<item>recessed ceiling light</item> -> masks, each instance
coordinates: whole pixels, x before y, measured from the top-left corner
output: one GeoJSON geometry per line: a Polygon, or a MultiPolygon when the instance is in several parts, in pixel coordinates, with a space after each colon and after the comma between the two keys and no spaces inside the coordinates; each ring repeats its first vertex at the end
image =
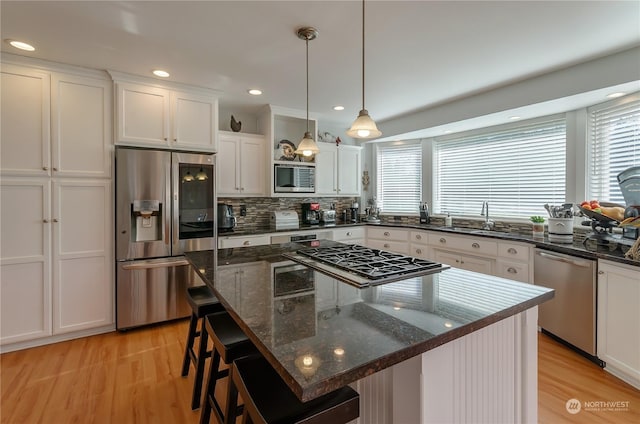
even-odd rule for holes
{"type": "Polygon", "coordinates": [[[262,94],[262,91],[258,89],[250,89],[249,88],[248,93],[252,95],[257,96],[262,94]]]}
{"type": "Polygon", "coordinates": [[[338,105],[333,107],[333,110],[337,111],[341,111],[345,109],[344,106],[338,105]]]}
{"type": "Polygon", "coordinates": [[[608,98],[616,98],[624,96],[627,93],[621,92],[613,92],[615,93],[611,93],[606,96],[608,98]]]}
{"type": "Polygon", "coordinates": [[[170,76],[171,75],[167,72],[163,70],[155,70],[154,69],[153,74],[159,77],[166,78],[170,76]]]}
{"type": "Polygon", "coordinates": [[[508,119],[513,120],[518,120],[522,118],[519,116],[512,116],[508,119]]]}
{"type": "Polygon", "coordinates": [[[15,40],[7,40],[10,45],[18,49],[24,50],[27,51],[35,51],[35,48],[31,45],[27,43],[15,40]]]}

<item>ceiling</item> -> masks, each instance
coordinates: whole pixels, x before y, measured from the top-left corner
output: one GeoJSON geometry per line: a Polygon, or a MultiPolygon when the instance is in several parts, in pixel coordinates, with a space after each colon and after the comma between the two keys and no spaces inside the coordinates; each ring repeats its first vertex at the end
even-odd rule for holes
{"type": "MultiPolygon", "coordinates": [[[[170,80],[215,89],[221,92],[221,105],[253,112],[265,104],[304,110],[306,106],[305,79],[305,43],[296,37],[296,28],[313,25],[319,32],[318,38],[309,43],[310,81],[310,110],[316,116],[346,128],[355,118],[361,106],[361,2],[357,1],[81,1],[5,1],[0,2],[2,51],[92,68],[113,70],[152,77],[151,70],[160,68],[171,72],[170,80]],[[16,50],[5,39],[16,39],[35,45],[36,51],[28,53],[16,50]],[[256,98],[247,94],[248,88],[260,88],[264,94],[256,98]],[[344,105],[345,111],[332,111],[334,105],[344,105]]],[[[415,111],[468,97],[640,45],[640,1],[384,1],[368,0],[366,5],[366,108],[378,123],[415,111]]]]}

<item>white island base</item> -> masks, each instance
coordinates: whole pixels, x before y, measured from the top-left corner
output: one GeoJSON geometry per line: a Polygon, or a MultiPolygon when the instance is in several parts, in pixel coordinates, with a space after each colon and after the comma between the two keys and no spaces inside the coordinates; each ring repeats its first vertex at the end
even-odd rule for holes
{"type": "Polygon", "coordinates": [[[538,306],[495,323],[358,381],[351,386],[360,393],[360,417],[352,423],[365,424],[420,424],[471,423],[537,423],[537,324],[538,306]]]}

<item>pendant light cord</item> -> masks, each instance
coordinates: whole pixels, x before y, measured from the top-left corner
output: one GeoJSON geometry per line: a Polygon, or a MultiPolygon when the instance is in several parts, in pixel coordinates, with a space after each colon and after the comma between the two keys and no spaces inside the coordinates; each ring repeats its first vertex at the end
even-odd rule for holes
{"type": "Polygon", "coordinates": [[[309,53],[308,48],[309,36],[307,36],[306,38],[305,36],[306,46],[306,131],[308,134],[309,130],[309,53]]]}
{"type": "Polygon", "coordinates": [[[362,3],[362,109],[365,110],[365,0],[363,0],[362,3]]]}

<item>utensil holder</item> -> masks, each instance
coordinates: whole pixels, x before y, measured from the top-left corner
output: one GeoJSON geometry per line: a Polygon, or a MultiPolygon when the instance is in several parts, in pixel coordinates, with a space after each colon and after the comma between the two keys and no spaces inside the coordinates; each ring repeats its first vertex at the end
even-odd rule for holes
{"type": "Polygon", "coordinates": [[[563,243],[573,243],[573,218],[548,218],[548,237],[550,242],[563,243]]]}

